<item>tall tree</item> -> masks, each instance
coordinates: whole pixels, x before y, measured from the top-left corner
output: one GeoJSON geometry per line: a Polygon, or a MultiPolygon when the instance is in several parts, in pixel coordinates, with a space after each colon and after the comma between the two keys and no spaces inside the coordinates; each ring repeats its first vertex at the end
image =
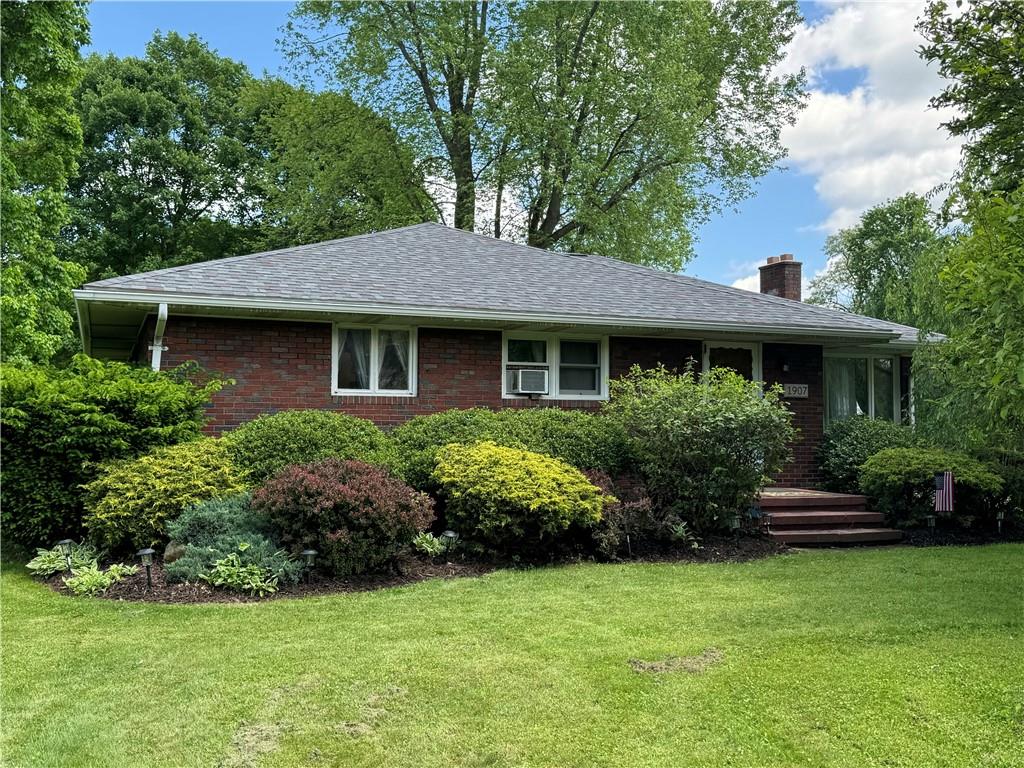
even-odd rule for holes
{"type": "Polygon", "coordinates": [[[1024,183],[1024,72],[1024,3],[1001,0],[957,0],[955,9],[945,0],[933,0],[919,21],[918,28],[927,41],[919,51],[924,60],[938,64],[938,71],[949,83],[930,101],[934,108],[954,107],[954,116],[942,125],[953,135],[965,137],[968,141],[964,148],[963,178],[969,185],[1000,191],[1013,191],[1024,183]]]}
{"type": "Polygon", "coordinates": [[[494,94],[489,104],[513,146],[510,188],[519,191],[519,205],[525,212],[527,239],[533,245],[629,256],[631,260],[678,269],[690,250],[692,228],[723,203],[734,203],[748,194],[752,180],[768,172],[785,153],[778,138],[782,127],[793,120],[802,101],[801,76],[773,74],[800,18],[795,5],[726,1],[715,3],[529,3],[512,7],[511,16],[515,37],[498,57],[494,94]]]}
{"type": "Polygon", "coordinates": [[[802,100],[802,75],[777,76],[773,73],[800,17],[793,3],[748,4],[740,2],[646,3],[565,2],[479,3],[409,2],[402,5],[316,0],[299,4],[291,34],[293,54],[337,75],[345,85],[398,115],[415,136],[422,161],[434,160],[441,148],[445,176],[456,184],[456,227],[475,228],[479,180],[495,199],[492,231],[501,233],[507,223],[519,227],[530,244],[587,250],[674,269],[688,257],[691,227],[722,203],[735,202],[749,191],[751,181],[771,168],[784,153],[778,138],[782,126],[793,120],[802,100]]]}
{"type": "Polygon", "coordinates": [[[947,338],[942,344],[928,345],[915,354],[915,377],[928,388],[923,391],[927,418],[921,420],[925,429],[943,440],[970,447],[972,443],[1021,451],[1024,442],[1024,187],[1008,195],[978,195],[967,208],[965,233],[949,251],[940,275],[942,300],[947,316],[947,338]]]}
{"type": "Polygon", "coordinates": [[[454,225],[469,230],[475,223],[479,122],[477,111],[489,58],[500,30],[494,15],[504,9],[485,0],[461,2],[421,2],[381,3],[352,0],[306,0],[297,5],[293,21],[288,24],[293,59],[310,60],[324,72],[335,76],[345,85],[365,94],[367,102],[395,115],[414,138],[428,173],[443,168],[454,182],[454,225]]]}
{"type": "Polygon", "coordinates": [[[72,346],[71,290],[85,275],[77,265],[60,260],[55,253],[55,242],[68,214],[62,195],[81,146],[81,127],[74,109],[73,92],[81,76],[80,47],[90,40],[84,2],[5,2],[0,15],[0,98],[2,102],[0,142],[0,305],[3,321],[2,358],[8,360],[45,362],[64,348],[72,346]]]}
{"type": "Polygon", "coordinates": [[[931,299],[941,255],[946,245],[946,239],[937,226],[927,201],[919,195],[909,193],[866,211],[857,225],[837,232],[826,240],[825,251],[829,259],[828,269],[811,283],[809,302],[914,326],[926,325],[936,331],[935,321],[924,307],[931,299]],[[916,287],[932,286],[929,290],[914,291],[916,287]]]}
{"type": "Polygon", "coordinates": [[[329,92],[314,94],[275,79],[266,79],[250,85],[242,94],[242,103],[255,145],[266,159],[255,189],[259,204],[264,247],[273,247],[309,243],[432,220],[437,216],[409,148],[403,144],[388,121],[353,101],[348,95],[329,92]]]}
{"type": "Polygon", "coordinates": [[[246,186],[257,158],[245,141],[248,129],[237,101],[242,89],[252,79],[244,66],[214,53],[199,38],[157,34],[147,46],[145,58],[90,55],[86,62],[86,73],[76,97],[84,131],[84,148],[79,169],[68,189],[74,218],[67,232],[67,252],[95,276],[114,275],[196,261],[243,251],[254,235],[250,191],[246,186]]]}

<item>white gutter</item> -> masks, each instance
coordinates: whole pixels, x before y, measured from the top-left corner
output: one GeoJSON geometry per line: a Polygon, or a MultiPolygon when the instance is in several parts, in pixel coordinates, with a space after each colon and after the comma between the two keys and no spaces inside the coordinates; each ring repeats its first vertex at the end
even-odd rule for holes
{"type": "Polygon", "coordinates": [[[163,337],[168,316],[168,307],[167,303],[159,303],[157,317],[154,335],[154,343],[148,347],[152,353],[152,368],[155,372],[160,370],[162,352],[167,350],[167,347],[163,345],[163,337]]]}
{"type": "MultiPolygon", "coordinates": [[[[152,304],[153,301],[186,307],[251,309],[321,313],[382,314],[404,317],[426,317],[442,319],[491,320],[513,322],[536,322],[552,324],[610,326],[725,332],[738,332],[738,324],[628,317],[602,317],[567,314],[527,313],[491,310],[428,306],[392,305],[377,303],[346,303],[267,298],[247,298],[167,293],[80,289],[73,292],[77,300],[122,303],[152,304]]],[[[889,341],[900,337],[900,333],[871,329],[826,329],[818,327],[775,325],[742,325],[743,332],[777,333],[818,337],[827,336],[868,338],[879,341],[889,341]]]]}

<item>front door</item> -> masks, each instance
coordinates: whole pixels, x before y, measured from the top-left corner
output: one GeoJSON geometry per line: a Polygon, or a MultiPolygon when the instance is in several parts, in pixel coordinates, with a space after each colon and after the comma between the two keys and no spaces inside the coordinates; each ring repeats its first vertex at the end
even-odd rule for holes
{"type": "Polygon", "coordinates": [[[710,342],[705,345],[704,366],[705,370],[718,367],[731,368],[748,380],[752,381],[760,379],[759,362],[757,358],[757,349],[755,344],[726,342],[710,342]]]}

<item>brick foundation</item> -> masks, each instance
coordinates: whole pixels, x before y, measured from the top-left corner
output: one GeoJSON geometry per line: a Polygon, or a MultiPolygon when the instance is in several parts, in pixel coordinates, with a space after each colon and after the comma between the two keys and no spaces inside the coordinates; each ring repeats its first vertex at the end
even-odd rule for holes
{"type": "MultiPolygon", "coordinates": [[[[289,409],[314,409],[336,410],[367,418],[387,428],[412,417],[453,408],[553,407],[599,409],[597,401],[537,400],[501,397],[501,331],[418,328],[418,394],[414,397],[338,396],[331,395],[331,327],[330,323],[170,317],[165,332],[164,370],[193,360],[210,373],[236,380],[215,396],[209,410],[209,432],[219,433],[264,414],[289,409]]],[[[771,381],[809,384],[810,398],[790,403],[800,435],[794,447],[794,460],[777,479],[779,483],[814,488],[819,480],[813,456],[822,434],[822,359],[820,346],[765,344],[763,351],[764,376],[771,381]]],[[[609,338],[609,367],[612,378],[625,374],[634,363],[649,368],[661,363],[670,369],[683,370],[691,359],[699,367],[702,343],[694,340],[615,337],[609,338]]],[[[151,325],[141,338],[153,338],[151,325]]]]}

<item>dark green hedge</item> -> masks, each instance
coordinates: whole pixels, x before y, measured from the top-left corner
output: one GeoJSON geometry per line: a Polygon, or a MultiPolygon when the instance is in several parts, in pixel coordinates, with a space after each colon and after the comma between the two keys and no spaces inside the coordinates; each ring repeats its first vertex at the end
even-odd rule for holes
{"type": "Polygon", "coordinates": [[[201,387],[187,381],[184,371],[158,373],[146,368],[98,361],[78,355],[67,368],[4,366],[0,374],[1,420],[3,439],[2,485],[3,489],[2,524],[4,535],[25,546],[51,545],[61,537],[79,538],[82,533],[83,484],[95,478],[100,462],[136,456],[154,447],[196,439],[204,423],[204,405],[223,382],[213,381],[201,387]]]}

